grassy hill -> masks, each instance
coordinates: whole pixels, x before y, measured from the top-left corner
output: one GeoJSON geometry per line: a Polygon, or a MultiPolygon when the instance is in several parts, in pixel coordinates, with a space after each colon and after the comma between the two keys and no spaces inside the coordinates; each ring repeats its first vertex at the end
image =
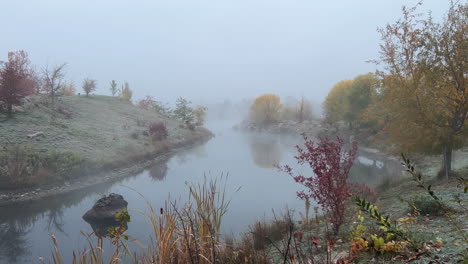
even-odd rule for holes
{"type": "Polygon", "coordinates": [[[192,130],[184,128],[180,122],[161,115],[153,111],[145,110],[114,97],[104,96],[68,96],[60,98],[53,108],[44,103],[42,98],[35,97],[27,99],[23,107],[10,118],[0,116],[0,157],[0,190],[9,182],[15,182],[15,179],[7,179],[5,168],[7,162],[21,162],[11,157],[18,155],[35,154],[28,159],[40,159],[42,169],[37,173],[46,175],[29,176],[28,182],[40,182],[42,178],[47,178],[51,175],[66,177],[70,174],[78,174],[84,169],[90,170],[119,167],[141,158],[153,156],[171,147],[186,144],[209,136],[209,132],[205,129],[199,128],[192,130]],[[160,122],[165,124],[168,131],[168,139],[164,141],[153,142],[147,133],[149,124],[160,122]],[[32,139],[27,136],[37,132],[43,132],[45,136],[39,136],[32,139]],[[1,169],[2,163],[3,156],[3,172],[1,169]]]}

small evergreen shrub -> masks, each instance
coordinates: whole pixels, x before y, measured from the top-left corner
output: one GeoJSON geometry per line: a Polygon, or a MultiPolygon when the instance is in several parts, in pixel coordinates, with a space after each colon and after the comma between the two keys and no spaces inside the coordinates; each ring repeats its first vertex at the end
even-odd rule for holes
{"type": "Polygon", "coordinates": [[[426,196],[417,196],[412,199],[409,201],[410,210],[414,211],[417,210],[420,214],[425,215],[438,215],[442,213],[443,209],[442,204],[439,202],[426,196]]]}

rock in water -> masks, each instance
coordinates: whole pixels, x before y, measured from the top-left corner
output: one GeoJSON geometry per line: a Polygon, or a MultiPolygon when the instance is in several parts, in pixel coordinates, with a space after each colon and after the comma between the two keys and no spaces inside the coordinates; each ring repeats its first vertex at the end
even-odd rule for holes
{"type": "Polygon", "coordinates": [[[105,221],[112,221],[115,219],[115,215],[123,210],[127,208],[128,202],[124,200],[123,195],[112,193],[107,196],[105,196],[97,201],[94,206],[83,215],[83,219],[88,222],[105,221]]]}

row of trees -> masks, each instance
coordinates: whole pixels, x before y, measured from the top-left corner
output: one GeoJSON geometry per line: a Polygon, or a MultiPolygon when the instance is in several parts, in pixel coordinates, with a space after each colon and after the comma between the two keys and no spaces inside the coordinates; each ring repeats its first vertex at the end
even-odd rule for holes
{"type": "Polygon", "coordinates": [[[448,177],[452,170],[452,151],[462,146],[468,135],[468,130],[465,124],[468,117],[468,90],[466,86],[468,77],[468,5],[450,1],[450,7],[442,22],[436,22],[430,17],[423,18],[417,12],[418,5],[412,8],[403,8],[403,15],[401,19],[379,30],[382,40],[380,47],[380,58],[374,61],[380,68],[375,75],[358,76],[355,80],[338,82],[330,92],[324,104],[327,120],[334,122],[341,120],[348,122],[363,121],[371,121],[378,125],[380,134],[404,151],[442,154],[443,165],[441,171],[448,177]],[[361,84],[355,85],[359,78],[361,84]]]}
{"type": "Polygon", "coordinates": [[[288,106],[282,104],[279,96],[272,94],[265,94],[260,96],[255,99],[251,106],[250,113],[250,121],[254,122],[259,124],[266,125],[278,122],[282,120],[295,120],[301,123],[305,120],[309,120],[312,119],[312,107],[309,101],[307,101],[303,96],[300,101],[296,104],[288,106]]]}
{"type": "MultiPolygon", "coordinates": [[[[35,94],[46,94],[50,100],[51,104],[54,105],[57,97],[61,95],[70,95],[74,94],[76,90],[73,83],[65,81],[65,71],[66,63],[51,68],[47,67],[40,72],[35,71],[31,64],[27,52],[22,51],[8,52],[8,60],[5,62],[0,62],[0,111],[5,111],[11,116],[13,112],[13,107],[21,104],[21,99],[27,96],[35,94]]],[[[85,78],[82,87],[87,96],[96,89],[97,84],[96,80],[85,78]]]]}
{"type": "Polygon", "coordinates": [[[191,102],[181,97],[177,99],[175,108],[171,109],[168,105],[155,100],[153,96],[147,96],[139,101],[138,101],[137,105],[142,108],[148,110],[152,110],[162,115],[175,118],[182,122],[190,128],[193,128],[197,126],[201,126],[204,124],[206,115],[207,108],[203,106],[192,107],[191,102]]]}

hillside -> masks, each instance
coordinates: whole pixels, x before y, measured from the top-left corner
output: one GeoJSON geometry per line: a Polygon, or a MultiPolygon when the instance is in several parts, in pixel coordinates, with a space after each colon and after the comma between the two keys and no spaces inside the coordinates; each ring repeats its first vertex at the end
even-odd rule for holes
{"type": "Polygon", "coordinates": [[[21,185],[40,182],[52,175],[67,178],[71,175],[82,175],[85,168],[89,172],[103,169],[122,167],[134,161],[154,156],[174,146],[181,146],[210,136],[211,132],[202,128],[191,130],[184,128],[180,122],[158,114],[154,111],[145,110],[113,97],[103,96],[67,96],[61,98],[55,107],[46,106],[41,98],[35,97],[27,99],[24,105],[10,118],[2,117],[0,124],[0,169],[2,165],[1,159],[3,154],[3,166],[5,170],[5,157],[11,157],[14,150],[12,146],[19,147],[25,152],[36,153],[41,161],[41,165],[50,170],[39,170],[38,174],[25,182],[5,179],[6,173],[0,170],[0,189],[11,187],[6,185],[8,181],[21,185]],[[165,124],[168,131],[168,138],[163,141],[154,141],[147,135],[149,124],[160,122],[165,124]],[[45,136],[39,136],[32,139],[27,136],[38,132],[43,132],[45,136]]]}

